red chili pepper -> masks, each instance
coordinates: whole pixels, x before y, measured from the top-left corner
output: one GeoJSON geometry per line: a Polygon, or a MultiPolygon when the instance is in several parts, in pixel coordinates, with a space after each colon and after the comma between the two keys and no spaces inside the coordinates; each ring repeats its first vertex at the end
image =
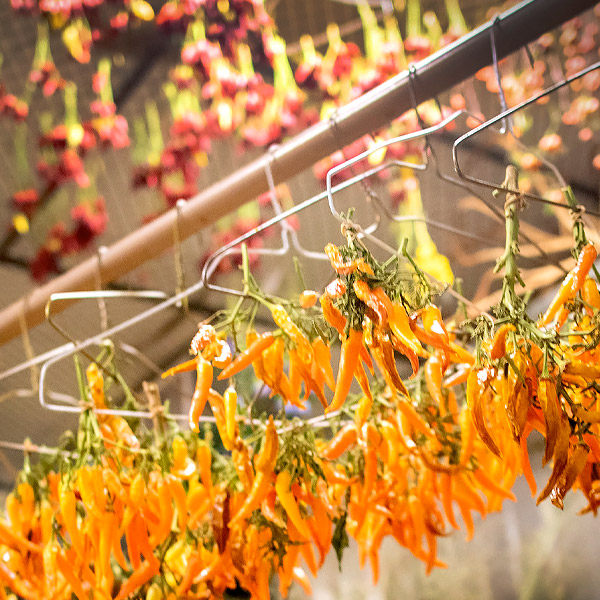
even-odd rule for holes
{"type": "Polygon", "coordinates": [[[220,373],[217,378],[219,381],[233,376],[241,371],[251,364],[258,356],[276,340],[272,333],[268,332],[260,335],[220,373]]]}
{"type": "Polygon", "coordinates": [[[363,334],[362,330],[350,329],[348,337],[343,340],[342,345],[336,387],[331,404],[325,410],[326,414],[341,408],[346,398],[351,386],[360,356],[360,348],[363,347],[363,334]]]}

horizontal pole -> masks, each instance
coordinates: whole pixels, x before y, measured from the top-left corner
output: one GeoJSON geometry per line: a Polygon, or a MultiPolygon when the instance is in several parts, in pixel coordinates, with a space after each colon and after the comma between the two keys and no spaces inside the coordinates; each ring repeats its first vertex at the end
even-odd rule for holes
{"type": "MultiPolygon", "coordinates": [[[[492,63],[491,32],[492,27],[499,59],[533,41],[542,34],[594,6],[596,0],[527,0],[414,65],[413,74],[404,71],[336,111],[334,118],[316,124],[196,195],[177,210],[171,210],[108,247],[101,258],[101,281],[106,284],[118,279],[173,246],[174,226],[178,226],[180,240],[186,239],[268,190],[266,170],[270,162],[274,184],[283,182],[306,169],[321,159],[368,133],[383,127],[413,106],[413,94],[418,104],[435,96],[472,76],[480,69],[492,63]]],[[[18,336],[21,330],[20,316],[24,315],[28,328],[43,322],[46,303],[53,293],[79,291],[96,288],[98,280],[98,259],[93,256],[44,285],[35,288],[29,295],[0,311],[0,345],[18,336]]],[[[67,302],[56,308],[65,308],[67,302]]]]}

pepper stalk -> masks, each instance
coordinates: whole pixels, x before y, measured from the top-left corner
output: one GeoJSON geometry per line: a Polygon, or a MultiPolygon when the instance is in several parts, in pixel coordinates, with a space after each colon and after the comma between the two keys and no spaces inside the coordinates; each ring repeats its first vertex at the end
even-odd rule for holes
{"type": "MultiPolygon", "coordinates": [[[[493,272],[498,272],[503,266],[505,271],[503,280],[501,301],[497,307],[505,307],[510,313],[523,312],[524,304],[515,291],[516,282],[524,287],[525,285],[517,265],[516,259],[519,253],[518,237],[519,233],[519,212],[523,210],[525,204],[520,194],[513,191],[507,191],[504,205],[506,229],[505,251],[496,264],[493,272]]],[[[506,190],[518,190],[518,171],[514,165],[508,165],[506,169],[506,176],[501,188],[506,190]]]]}

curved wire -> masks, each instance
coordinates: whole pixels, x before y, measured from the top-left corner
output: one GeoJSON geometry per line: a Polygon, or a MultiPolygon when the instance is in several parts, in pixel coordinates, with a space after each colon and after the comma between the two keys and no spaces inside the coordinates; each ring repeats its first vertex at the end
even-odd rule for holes
{"type": "MultiPolygon", "coordinates": [[[[567,85],[600,67],[600,60],[575,74],[547,88],[538,94],[501,113],[485,122],[459,137],[454,143],[452,151],[454,167],[459,178],[472,183],[491,189],[497,189],[499,185],[464,173],[458,158],[458,148],[468,140],[484,130],[532,104],[561,88],[567,85]]],[[[547,199],[532,193],[518,190],[506,189],[506,192],[518,193],[524,198],[560,208],[571,210],[569,205],[547,199]]],[[[586,209],[586,213],[596,217],[600,217],[600,213],[586,209]]]]}

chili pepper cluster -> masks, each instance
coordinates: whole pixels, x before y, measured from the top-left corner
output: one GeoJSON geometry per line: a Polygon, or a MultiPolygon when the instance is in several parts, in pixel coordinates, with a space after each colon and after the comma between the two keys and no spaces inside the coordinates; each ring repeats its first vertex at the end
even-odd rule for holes
{"type": "Polygon", "coordinates": [[[474,534],[475,516],[500,510],[518,476],[524,474],[534,496],[537,492],[526,441],[535,429],[546,439],[542,462],[553,466],[537,502],[548,498],[561,509],[568,490],[580,489],[589,503],[584,511],[596,514],[600,501],[600,424],[598,355],[600,299],[594,264],[597,254],[577,219],[573,225],[576,261],[544,313],[534,320],[514,288],[518,281],[518,203],[507,199],[507,247],[498,264],[505,269],[502,298],[492,313],[473,320],[443,319],[427,277],[406,252],[379,263],[350,228],[345,246],[326,245],[335,278],[319,293],[307,289],[294,301],[264,295],[247,270],[247,254],[243,252],[245,294],[232,311],[201,323],[191,343],[192,359],[165,372],[164,377],[195,370],[196,384],[189,411],[189,431],[180,431],[156,401],[152,431],[138,420],[94,412],[111,406],[104,373],[114,374],[102,360],[78,370],[83,406],[78,434],[67,438],[53,458],[26,464],[6,502],[6,520],[0,520],[0,599],[10,593],[26,599],[50,598],[221,598],[227,589],[241,587],[258,599],[268,599],[270,580],[276,575],[283,596],[294,581],[310,592],[309,573],[315,576],[332,549],[340,559],[350,537],[357,543],[361,564],[370,563],[375,582],[379,575],[379,546],[389,535],[423,562],[427,572],[446,565],[437,557],[438,539],[462,528],[468,540],[474,534]],[[285,407],[303,409],[315,399],[323,414],[310,422],[286,418],[285,407]],[[283,408],[275,417],[255,414],[254,400],[269,395],[283,408]],[[274,326],[258,332],[253,319],[259,306],[270,315],[274,326]],[[208,404],[216,427],[200,424],[208,404]],[[332,348],[340,341],[339,364],[332,366],[332,348]]]}

